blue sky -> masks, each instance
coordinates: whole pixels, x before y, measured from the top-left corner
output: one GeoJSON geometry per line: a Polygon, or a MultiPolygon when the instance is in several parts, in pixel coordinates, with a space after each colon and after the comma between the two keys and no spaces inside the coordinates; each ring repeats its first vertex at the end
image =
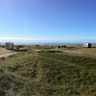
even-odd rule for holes
{"type": "Polygon", "coordinates": [[[23,39],[28,40],[28,38],[31,40],[73,40],[73,41],[75,40],[79,41],[80,40],[96,40],[96,0],[0,0],[0,37],[2,40],[5,39],[11,39],[13,40],[15,38],[17,40],[23,39]]]}

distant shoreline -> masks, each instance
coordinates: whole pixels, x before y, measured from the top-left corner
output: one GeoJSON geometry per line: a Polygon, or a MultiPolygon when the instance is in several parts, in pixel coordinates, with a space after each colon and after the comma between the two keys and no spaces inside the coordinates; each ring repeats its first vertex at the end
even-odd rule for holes
{"type": "Polygon", "coordinates": [[[84,43],[67,43],[63,42],[65,43],[61,42],[63,43],[51,42],[53,43],[47,42],[33,42],[35,43],[31,42],[14,42],[14,44],[27,45],[55,45],[53,46],[58,45],[82,45],[84,43]]]}
{"type": "MultiPolygon", "coordinates": [[[[79,43],[81,42],[76,43],[78,42],[74,43],[76,42],[70,42],[72,43],[68,42],[13,42],[14,44],[19,45],[54,45],[52,46],[61,45],[83,45],[85,43],[79,43]]],[[[4,44],[4,42],[0,42],[2,44],[4,44]]],[[[96,44],[96,43],[90,43],[92,44],[96,44]]],[[[86,43],[88,43],[87,41],[86,43]]]]}

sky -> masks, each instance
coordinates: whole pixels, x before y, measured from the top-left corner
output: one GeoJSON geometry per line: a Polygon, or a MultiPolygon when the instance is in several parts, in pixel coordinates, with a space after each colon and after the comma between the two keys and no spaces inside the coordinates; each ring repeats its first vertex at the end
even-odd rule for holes
{"type": "Polygon", "coordinates": [[[75,41],[90,40],[96,41],[96,0],[0,0],[0,39],[1,41],[6,40],[19,40],[17,41],[24,40],[53,40],[61,41],[59,40],[72,41],[72,39],[75,43],[75,41]]]}

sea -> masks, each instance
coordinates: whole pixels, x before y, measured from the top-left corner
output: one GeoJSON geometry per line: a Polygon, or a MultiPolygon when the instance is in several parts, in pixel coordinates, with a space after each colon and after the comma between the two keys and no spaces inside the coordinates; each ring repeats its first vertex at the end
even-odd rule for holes
{"type": "Polygon", "coordinates": [[[14,44],[19,45],[48,45],[52,46],[53,44],[53,46],[58,45],[83,45],[83,43],[77,42],[79,43],[75,43],[71,42],[72,43],[68,42],[14,42],[14,44]]]}
{"type": "MultiPolygon", "coordinates": [[[[68,46],[73,45],[82,45],[87,43],[89,42],[83,43],[85,42],[22,42],[18,41],[20,42],[11,42],[14,43],[16,45],[48,45],[52,46],[61,45],[68,45],[66,46],[70,45],[68,46]]],[[[91,42],[91,44],[96,45],[96,43],[91,42]]],[[[5,44],[5,42],[1,42],[1,44],[5,44]]]]}

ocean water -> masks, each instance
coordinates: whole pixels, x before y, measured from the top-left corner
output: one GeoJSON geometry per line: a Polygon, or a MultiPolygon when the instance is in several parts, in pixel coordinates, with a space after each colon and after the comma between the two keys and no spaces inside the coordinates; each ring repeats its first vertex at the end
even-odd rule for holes
{"type": "Polygon", "coordinates": [[[83,43],[79,43],[78,41],[78,43],[74,43],[64,42],[14,42],[14,44],[23,45],[55,45],[53,46],[58,45],[83,45],[83,43]]]}
{"type": "MultiPolygon", "coordinates": [[[[16,42],[12,42],[16,45],[55,45],[53,46],[58,45],[68,45],[66,46],[71,45],[81,45],[85,44],[85,42],[20,42],[21,41],[18,42],[14,41],[16,42]]],[[[92,45],[96,45],[96,43],[94,42],[90,42],[92,45]]],[[[0,42],[0,44],[5,44],[5,42],[0,42]]],[[[89,42],[86,42],[86,44],[87,43],[89,42]]]]}

